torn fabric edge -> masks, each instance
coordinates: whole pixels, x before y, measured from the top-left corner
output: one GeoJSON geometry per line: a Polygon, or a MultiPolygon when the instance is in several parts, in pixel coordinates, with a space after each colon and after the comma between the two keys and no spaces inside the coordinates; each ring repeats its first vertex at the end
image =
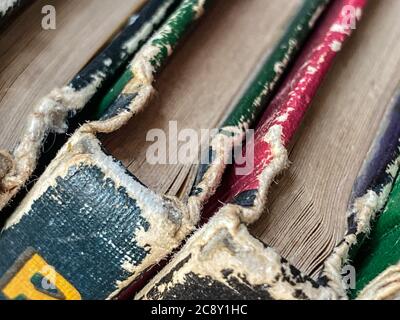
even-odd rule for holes
{"type": "MultiPolygon", "coordinates": [[[[252,203],[248,205],[248,198],[242,206],[240,201],[223,206],[215,216],[226,213],[239,215],[243,223],[253,223],[265,209],[267,191],[275,176],[285,168],[287,161],[286,147],[299,124],[318,87],[345,39],[352,33],[350,29],[340,28],[343,17],[343,7],[350,5],[356,8],[358,20],[362,11],[367,2],[363,1],[337,1],[336,6],[326,18],[325,25],[310,46],[310,56],[305,55],[304,62],[301,58],[298,66],[294,69],[293,74],[295,81],[289,76],[287,82],[287,87],[283,86],[283,99],[278,92],[276,98],[278,102],[267,110],[264,120],[265,125],[259,129],[260,142],[266,144],[265,161],[260,170],[256,170],[257,176],[254,183],[254,189],[257,195],[252,198],[252,203]]],[[[157,276],[138,296],[163,299],[169,297],[172,292],[176,292],[178,285],[180,291],[190,292],[199,299],[214,298],[212,291],[207,291],[204,287],[207,282],[211,288],[216,283],[227,291],[229,287],[229,281],[220,277],[226,273],[222,269],[210,271],[202,274],[194,272],[200,262],[189,263],[185,260],[186,270],[182,266],[184,257],[191,257],[198,254],[192,247],[186,246],[165,271],[161,271],[157,276]]],[[[341,277],[342,260],[334,266],[330,261],[334,258],[330,257],[326,262],[324,272],[317,282],[318,291],[300,290],[297,297],[285,290],[280,295],[272,292],[276,284],[281,288],[281,284],[277,284],[275,279],[270,279],[266,274],[262,298],[284,299],[302,298],[323,299],[327,297],[338,299],[346,299],[347,295],[341,277]]],[[[245,259],[237,256],[241,249],[232,250],[231,256],[225,257],[224,261],[235,260],[239,271],[236,278],[251,271],[241,269],[246,263],[245,259]]],[[[284,281],[290,292],[300,283],[307,283],[313,287],[314,283],[308,279],[301,277],[299,281],[289,278],[284,281]]],[[[203,233],[212,232],[216,217],[206,225],[194,237],[194,242],[204,237],[203,233]]],[[[260,268],[283,269],[284,262],[275,261],[269,265],[259,265],[260,268]]],[[[259,282],[251,282],[246,275],[245,284],[253,290],[263,284],[259,282]]],[[[210,255],[204,262],[205,267],[216,264],[218,259],[210,255]]],[[[344,258],[344,253],[340,251],[333,254],[344,258]]],[[[240,182],[239,188],[248,186],[245,182],[240,182]]],[[[236,192],[235,188],[228,184],[231,191],[236,192]]],[[[247,242],[253,242],[253,238],[248,236],[247,242]]],[[[232,287],[230,291],[238,291],[238,287],[232,287]]],[[[276,278],[282,278],[283,274],[277,274],[276,278]]],[[[239,291],[239,297],[244,297],[239,291]]]]}
{"type": "MultiPolygon", "coordinates": [[[[170,12],[177,0],[152,0],[139,14],[139,18],[135,13],[133,23],[129,23],[121,33],[99,54],[71,80],[67,86],[55,89],[35,106],[34,110],[28,119],[25,131],[16,148],[11,154],[5,151],[0,154],[0,163],[2,167],[0,173],[0,211],[4,208],[8,203],[27,182],[37,165],[40,155],[41,148],[45,142],[48,133],[52,132],[63,135],[68,129],[67,121],[69,121],[88,104],[92,97],[99,92],[106,81],[114,76],[119,69],[124,66],[141,45],[154,31],[170,12]],[[13,162],[6,172],[2,164],[9,160],[13,162]],[[11,156],[4,157],[6,153],[11,156]]],[[[144,1],[136,1],[133,9],[138,9],[144,1]]]]}
{"type": "MultiPolygon", "coordinates": [[[[356,255],[359,247],[363,244],[364,240],[368,235],[373,221],[386,205],[394,182],[399,172],[400,160],[400,128],[398,124],[400,123],[400,92],[397,91],[385,113],[381,125],[355,182],[349,201],[347,216],[347,232],[344,239],[339,243],[325,263],[320,277],[320,281],[327,283],[338,290],[344,295],[346,291],[342,284],[341,267],[356,255]]],[[[375,281],[379,284],[379,279],[375,281]]]]}
{"type": "Polygon", "coordinates": [[[200,212],[204,204],[209,200],[215,200],[211,196],[215,193],[221,182],[222,176],[226,167],[226,161],[232,152],[232,150],[242,142],[245,136],[247,129],[252,128],[259,116],[265,108],[271,98],[283,77],[284,73],[288,70],[313,29],[317,21],[328,5],[330,1],[320,0],[307,0],[303,5],[269,58],[264,64],[255,78],[250,85],[248,89],[223,124],[218,133],[212,140],[210,145],[209,156],[211,163],[200,166],[193,189],[188,201],[192,212],[200,212]]]}
{"type": "Polygon", "coordinates": [[[352,33],[350,28],[341,28],[336,27],[343,24],[343,10],[347,5],[355,7],[360,12],[357,19],[361,19],[361,13],[366,1],[345,1],[340,0],[333,3],[327,14],[321,22],[317,31],[307,44],[290,73],[265,112],[259,125],[256,129],[254,143],[254,155],[248,155],[255,158],[254,168],[250,174],[244,175],[237,174],[241,166],[235,163],[227,176],[225,183],[226,188],[221,188],[214,203],[232,203],[238,205],[241,209],[240,213],[243,221],[249,224],[259,219],[266,205],[269,188],[274,180],[288,165],[287,147],[291,142],[305,115],[318,89],[333,63],[334,60],[344,43],[352,33]]]}
{"type": "MultiPolygon", "coordinates": [[[[0,238],[0,247],[4,244],[5,238],[13,242],[18,242],[18,235],[25,233],[18,228],[24,228],[27,220],[31,231],[42,224],[31,221],[35,219],[35,205],[55,189],[61,181],[71,179],[67,172],[74,171],[72,178],[80,175],[94,178],[84,172],[90,169],[100,170],[99,177],[96,182],[100,182],[103,189],[109,188],[109,182],[115,185],[117,191],[128,190],[129,197],[124,200],[138,204],[139,209],[129,219],[141,217],[145,227],[139,227],[140,231],[131,235],[133,244],[138,244],[138,251],[142,252],[140,260],[134,258],[137,254],[134,250],[125,256],[126,261],[116,271],[118,275],[112,289],[107,286],[107,295],[101,298],[113,298],[150,266],[154,265],[181,243],[185,236],[193,230],[194,223],[190,219],[187,209],[181,202],[172,197],[157,195],[142,184],[125,170],[117,161],[103,152],[100,142],[96,137],[96,133],[108,133],[117,130],[135,114],[145,107],[151,98],[154,90],[152,85],[155,76],[188,29],[204,14],[208,2],[204,0],[184,0],[156,34],[141,48],[134,58],[130,66],[134,77],[127,85],[114,104],[123,107],[115,114],[110,114],[102,120],[86,123],[79,128],[62,148],[35,185],[8,220],[0,238]],[[107,183],[102,183],[104,175],[107,183]]],[[[69,191],[63,187],[53,197],[57,205],[68,211],[72,202],[65,199],[70,197],[69,191]]],[[[77,212],[69,212],[74,215],[85,213],[83,219],[89,218],[88,212],[101,211],[99,207],[89,209],[85,205],[77,212]]],[[[43,234],[38,230],[31,239],[25,240],[24,246],[30,247],[28,242],[40,240],[43,234]]],[[[59,226],[58,215],[49,222],[63,230],[66,226],[64,221],[59,226]]],[[[123,209],[120,219],[124,220],[123,214],[129,214],[130,206],[116,204],[123,209]]],[[[117,232],[114,240],[127,241],[126,237],[117,232]]],[[[74,278],[77,273],[64,274],[64,278],[74,278]]],[[[87,298],[96,298],[97,292],[89,292],[87,298]]],[[[96,268],[100,265],[92,258],[92,269],[96,268]]],[[[7,261],[0,268],[9,268],[9,260],[4,256],[7,261]]],[[[59,268],[71,266],[71,263],[61,264],[59,268]]],[[[91,289],[103,289],[92,284],[91,289]]],[[[106,213],[107,217],[113,214],[111,210],[106,213]]],[[[112,245],[114,239],[109,239],[108,244],[112,245]]],[[[97,200],[101,201],[101,197],[87,200],[97,200]]],[[[49,262],[57,266],[57,261],[49,262]]]]}
{"type": "MultiPolygon", "coordinates": [[[[105,155],[96,146],[101,145],[95,137],[98,132],[106,133],[115,131],[127,122],[130,118],[144,107],[151,98],[153,91],[152,84],[156,73],[175,48],[176,42],[190,25],[204,13],[207,2],[203,1],[185,0],[182,5],[169,19],[161,29],[139,52],[135,57],[130,66],[133,78],[128,84],[102,120],[84,124],[70,139],[50,165],[32,190],[17,209],[7,223],[4,233],[13,232],[17,233],[19,226],[30,217],[32,207],[49,189],[57,177],[61,177],[54,168],[70,162],[64,160],[70,158],[72,154],[76,154],[74,165],[76,174],[87,168],[78,165],[78,160],[82,157],[86,158],[85,163],[92,163],[94,158],[107,159],[113,158],[105,155]],[[173,30],[178,25],[180,30],[173,30]]],[[[122,289],[147,269],[150,265],[155,264],[168,253],[158,249],[161,245],[154,245],[154,241],[161,241],[164,247],[168,246],[170,251],[180,244],[186,235],[190,234],[198,221],[199,212],[191,213],[190,205],[184,205],[175,198],[161,197],[142,186],[139,190],[130,186],[138,184],[134,177],[124,178],[120,172],[117,177],[112,179],[117,185],[121,185],[120,181],[124,180],[123,187],[131,190],[130,198],[135,200],[148,194],[148,197],[156,197],[165,204],[162,216],[166,217],[166,221],[155,214],[146,216],[145,219],[150,226],[157,224],[151,218],[157,216],[157,222],[174,225],[174,230],[165,230],[166,234],[151,235],[148,230],[144,232],[142,238],[147,240],[138,241],[146,251],[146,258],[134,264],[125,264],[124,269],[130,271],[130,276],[124,281],[117,280],[115,292],[109,294],[109,298],[114,297],[122,289]],[[172,241],[165,241],[168,237],[172,241]]],[[[117,168],[110,162],[108,170],[117,172],[117,168]]],[[[141,214],[144,218],[145,206],[141,206],[141,214]]],[[[296,24],[291,27],[296,29],[300,26],[296,24]]],[[[288,50],[294,50],[290,45],[288,50]]],[[[104,167],[101,172],[107,172],[104,167]]],[[[315,10],[320,11],[318,5],[315,10]]],[[[308,24],[308,20],[301,22],[308,24]]],[[[137,240],[137,235],[133,238],[137,240]]],[[[151,207],[150,203],[146,206],[151,207]]]]}

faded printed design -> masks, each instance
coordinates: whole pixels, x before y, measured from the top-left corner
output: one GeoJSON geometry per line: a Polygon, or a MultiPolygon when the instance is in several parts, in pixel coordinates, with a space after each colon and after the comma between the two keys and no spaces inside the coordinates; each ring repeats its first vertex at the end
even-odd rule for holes
{"type": "Polygon", "coordinates": [[[96,140],[84,136],[70,142],[51,165],[44,177],[47,182],[35,187],[30,197],[27,197],[8,222],[1,236],[0,250],[8,254],[0,256],[0,273],[5,274],[26,248],[31,247],[37,252],[78,290],[83,299],[106,299],[118,293],[123,287],[147,268],[158,261],[158,257],[167,254],[171,248],[182,240],[180,229],[184,229],[185,221],[173,204],[152,193],[126,173],[124,168],[101,152],[96,140]]]}
{"type": "MultiPolygon", "coordinates": [[[[152,192],[126,171],[122,165],[102,151],[96,134],[113,132],[122,126],[148,103],[152,96],[154,78],[185,32],[203,13],[209,1],[184,0],[181,5],[165,24],[136,55],[124,80],[126,84],[101,120],[84,124],[68,141],[8,222],[0,240],[0,250],[11,253],[0,257],[0,274],[6,274],[27,248],[31,247],[72,285],[84,299],[105,299],[113,297],[181,244],[185,237],[192,233],[198,223],[203,205],[216,191],[225,168],[222,157],[225,153],[221,135],[232,137],[232,146],[243,138],[243,132],[255,119],[292,58],[301,44],[293,42],[292,36],[303,29],[303,42],[328,1],[307,1],[302,10],[308,13],[307,19],[295,19],[276,53],[283,59],[281,64],[267,62],[256,90],[251,89],[244,102],[237,107],[231,118],[211,142],[208,155],[213,161],[202,167],[192,193],[187,203],[152,192]]],[[[232,202],[224,205],[208,223],[195,233],[167,267],[158,274],[136,297],[144,299],[190,298],[197,299],[214,298],[281,299],[347,299],[347,294],[341,276],[342,264],[347,260],[349,248],[357,243],[358,237],[368,231],[370,221],[384,204],[393,179],[398,170],[398,155],[388,161],[377,158],[385,169],[383,183],[374,181],[356,195],[349,217],[349,232],[326,262],[321,275],[316,282],[299,272],[271,248],[265,246],[248,232],[247,225],[255,221],[265,208],[268,189],[276,175],[287,166],[287,147],[325,74],[350,31],[344,31],[336,26],[341,16],[336,6],[325,22],[322,35],[318,33],[311,45],[311,56],[306,56],[293,74],[294,83],[283,87],[290,100],[277,100],[266,114],[259,132],[259,159],[261,164],[254,172],[253,180],[236,183],[230,192],[232,202]]],[[[366,2],[362,0],[344,0],[336,3],[362,8],[366,2]]],[[[0,155],[0,176],[11,167],[6,157],[0,155]]]]}
{"type": "MultiPolygon", "coordinates": [[[[29,238],[22,238],[20,248],[32,247],[39,251],[45,260],[77,288],[84,299],[113,297],[134,280],[143,272],[169,254],[192,232],[199,219],[202,204],[218,185],[224,168],[217,159],[218,175],[207,169],[197,186],[198,193],[191,196],[188,203],[155,194],[139,182],[111,157],[106,155],[101,149],[100,143],[94,136],[98,133],[108,133],[117,130],[146,105],[152,96],[154,77],[180,40],[185,32],[205,11],[208,1],[185,0],[160,29],[137,54],[131,64],[126,85],[103,119],[85,124],[72,136],[10,219],[0,241],[4,245],[19,241],[19,235],[29,230],[37,232],[29,238]],[[39,227],[43,223],[48,225],[50,233],[50,223],[61,228],[61,233],[54,232],[49,238],[39,227]],[[39,243],[39,239],[58,239],[64,234],[63,243],[55,241],[53,245],[39,243]],[[94,241],[80,240],[92,232],[94,241]],[[49,221],[42,216],[43,212],[55,218],[49,221]],[[88,251],[71,247],[75,242],[88,251]],[[81,269],[85,270],[88,282],[81,275],[81,269]],[[87,255],[89,260],[71,253],[87,255]],[[73,229],[76,224],[80,227],[79,232],[73,229]],[[67,255],[59,255],[67,249],[67,255]]],[[[242,139],[244,124],[252,122],[263,107],[263,102],[283,74],[284,67],[293,57],[302,43],[293,44],[292,37],[305,40],[313,25],[310,21],[328,1],[306,1],[301,16],[307,13],[307,19],[296,18],[275,53],[287,62],[279,70],[275,68],[275,58],[266,63],[267,72],[261,74],[262,85],[250,96],[257,100],[257,111],[251,111],[251,105],[243,104],[235,111],[249,108],[248,121],[241,117],[237,126],[225,126],[220,134],[232,133],[238,141],[242,139]]],[[[16,253],[0,263],[4,273],[10,267],[21,252],[16,253]]],[[[218,144],[220,137],[212,141],[212,152],[219,156],[218,144]]],[[[288,266],[282,276],[296,278],[288,266]]],[[[282,260],[276,255],[271,253],[280,265],[282,260]]],[[[231,275],[233,283],[241,278],[231,275]]]]}
{"type": "Polygon", "coordinates": [[[25,300],[81,300],[81,296],[77,289],[70,283],[51,266],[32,248],[27,248],[18,258],[14,263],[0,279],[0,299],[25,300]]]}
{"type": "Polygon", "coordinates": [[[0,258],[1,274],[7,271],[4,267],[11,264],[27,247],[32,247],[73,284],[85,299],[103,299],[116,289],[115,281],[122,281],[132,274],[121,267],[127,263],[138,266],[152,248],[139,246],[136,241],[136,232],[141,229],[148,231],[149,223],[143,217],[135,199],[130,198],[123,187],[116,188],[114,183],[109,179],[105,179],[103,174],[98,167],[83,165],[69,168],[67,176],[56,178],[54,187],[50,186],[40,198],[36,200],[18,223],[18,231],[13,227],[5,230],[2,235],[0,250],[8,253],[0,258]]]}
{"type": "MultiPolygon", "coordinates": [[[[115,103],[119,106],[116,114],[111,114],[103,120],[85,124],[70,138],[8,221],[0,240],[1,251],[9,253],[0,258],[0,274],[5,274],[27,247],[32,247],[76,288],[84,299],[107,299],[113,297],[150,267],[154,265],[176,248],[193,229],[194,225],[186,207],[174,198],[163,197],[146,188],[121,165],[103,152],[95,134],[101,132],[105,133],[114,131],[127,122],[133,115],[147,104],[153,91],[152,83],[154,75],[161,67],[188,28],[203,14],[207,0],[185,0],[157,33],[139,52],[131,64],[134,76],[115,103]],[[130,99],[123,98],[127,95],[133,94],[130,99]]],[[[75,83],[66,90],[75,92],[74,86],[81,91],[87,89],[75,83]]],[[[9,176],[5,176],[2,187],[6,187],[9,176]]],[[[57,114],[56,118],[63,123],[64,119],[57,114]]],[[[8,162],[2,161],[1,166],[6,168],[8,162]]],[[[83,83],[90,78],[81,76],[83,83]]],[[[24,161],[18,165],[24,166],[24,161]]]]}

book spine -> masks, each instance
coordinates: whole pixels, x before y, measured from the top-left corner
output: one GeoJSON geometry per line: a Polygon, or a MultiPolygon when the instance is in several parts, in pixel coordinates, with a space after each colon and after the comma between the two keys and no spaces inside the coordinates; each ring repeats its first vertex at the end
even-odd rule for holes
{"type": "Polygon", "coordinates": [[[97,117],[101,119],[106,119],[113,116],[126,109],[127,97],[133,95],[132,90],[136,88],[137,77],[146,72],[151,74],[147,75],[152,78],[161,68],[178,44],[189,30],[212,2],[211,0],[184,0],[163,27],[161,32],[158,32],[148,43],[147,48],[152,48],[153,52],[147,49],[147,54],[142,54],[144,66],[149,70],[137,70],[137,61],[133,60],[131,64],[99,104],[97,112],[97,117]]]}
{"type": "MultiPolygon", "coordinates": [[[[0,152],[0,211],[4,208],[12,197],[25,185],[38,164],[42,146],[45,142],[49,132],[53,132],[66,138],[65,133],[68,129],[68,124],[74,119],[76,114],[90,106],[90,102],[95,95],[100,95],[105,86],[128,62],[133,55],[141,46],[143,42],[151,36],[153,32],[166,17],[178,1],[174,0],[151,0],[139,13],[134,15],[134,22],[127,25],[121,33],[82,70],[64,87],[55,89],[38,103],[28,119],[26,129],[17,147],[12,154],[5,151],[0,152]]],[[[53,150],[54,155],[58,150],[53,150]]]]}
{"type": "Polygon", "coordinates": [[[380,127],[360,170],[353,186],[348,206],[350,211],[356,199],[364,196],[370,189],[378,194],[382,192],[388,184],[393,183],[393,176],[397,173],[398,159],[400,155],[399,145],[400,131],[398,124],[400,121],[400,90],[397,90],[390,102],[388,107],[382,119],[380,127]],[[394,168],[389,172],[388,167],[394,168]]]}
{"type": "Polygon", "coordinates": [[[0,251],[7,253],[0,256],[0,298],[8,299],[111,299],[149,268],[157,263],[179,245],[194,227],[186,207],[176,199],[157,195],[142,184],[117,161],[104,153],[96,134],[100,132],[110,132],[116,130],[132,117],[135,112],[145,106],[151,97],[154,75],[170,55],[186,30],[205,13],[205,0],[183,2],[149,41],[137,53],[131,65],[135,73],[118,99],[118,106],[128,98],[128,103],[124,105],[130,112],[116,108],[101,120],[86,123],[79,128],[63,147],[10,218],[0,236],[0,251]],[[43,288],[41,279],[51,282],[52,288],[43,288]],[[132,96],[126,97],[127,91],[132,96]]]}
{"type": "MultiPolygon", "coordinates": [[[[245,298],[253,293],[256,298],[271,299],[343,299],[347,297],[343,284],[340,288],[321,277],[316,283],[303,275],[296,268],[292,267],[271,248],[264,249],[259,241],[251,236],[244,225],[255,221],[265,208],[267,191],[275,176],[287,166],[287,156],[286,147],[291,140],[324,77],[331,66],[344,41],[350,36],[352,30],[345,22],[344,9],[351,7],[357,14],[357,20],[361,17],[362,10],[367,2],[363,0],[342,0],[334,2],[321,22],[280,89],[268,108],[256,130],[255,145],[255,169],[247,176],[236,176],[233,170],[223,184],[226,189],[219,199],[221,203],[232,202],[222,206],[211,220],[197,232],[175,258],[138,294],[137,298],[158,299],[178,298],[183,296],[179,292],[184,292],[186,296],[202,299],[217,299],[221,297],[220,292],[224,291],[224,296],[245,298]],[[228,220],[228,216],[235,217],[245,229],[243,236],[234,223],[228,220]],[[224,227],[219,226],[219,220],[227,221],[224,227]]],[[[335,266],[334,271],[340,272],[342,264],[335,266]]]]}
{"type": "Polygon", "coordinates": [[[377,219],[368,238],[362,245],[361,249],[353,261],[357,268],[356,273],[356,284],[353,293],[355,297],[359,292],[362,297],[367,292],[371,295],[371,289],[363,289],[373,281],[375,287],[379,284],[379,280],[373,280],[381,275],[389,273],[389,276],[381,276],[382,282],[379,290],[381,295],[385,293],[385,287],[388,295],[400,296],[400,286],[399,282],[400,274],[400,251],[398,248],[398,243],[400,236],[399,228],[400,224],[400,178],[397,179],[391,192],[384,210],[377,219]],[[386,269],[391,270],[391,272],[386,271],[386,269]]]}
{"type": "MultiPolygon", "coordinates": [[[[384,116],[376,137],[359,172],[353,187],[348,206],[347,215],[347,231],[345,237],[335,248],[324,264],[323,269],[319,280],[341,289],[343,281],[339,266],[349,259],[356,260],[362,251],[368,250],[367,254],[370,255],[374,251],[367,248],[362,248],[366,238],[370,233],[372,223],[380,212],[385,208],[396,177],[398,175],[400,162],[400,128],[398,124],[400,120],[400,93],[397,93],[391,102],[384,116]]],[[[361,281],[357,283],[358,289],[364,281],[356,273],[356,278],[361,281]]],[[[350,292],[353,297],[356,295],[354,290],[350,292]]],[[[391,253],[394,258],[396,255],[391,253]]],[[[395,194],[391,195],[396,198],[395,194]]]]}
{"type": "MultiPolygon", "coordinates": [[[[357,268],[356,277],[356,286],[349,291],[353,298],[362,290],[359,296],[363,297],[388,294],[385,288],[394,293],[396,286],[387,282],[396,278],[396,265],[400,258],[396,250],[388,252],[387,248],[396,248],[395,244],[399,236],[397,231],[399,191],[400,183],[398,176],[400,161],[400,129],[398,125],[400,118],[400,92],[397,90],[383,118],[382,123],[359,172],[353,187],[348,206],[347,215],[348,219],[347,228],[346,242],[339,245],[337,251],[344,247],[348,247],[348,257],[357,268]],[[385,273],[385,268],[389,268],[393,271],[385,273]],[[366,287],[371,280],[371,285],[366,287]],[[382,276],[377,275],[382,272],[382,276]]],[[[334,252],[333,257],[327,261],[334,260],[334,252]]]]}
{"type": "Polygon", "coordinates": [[[361,16],[361,12],[366,4],[366,0],[340,0],[334,2],[313,36],[302,52],[295,65],[276,95],[268,107],[255,131],[254,144],[249,149],[255,151],[245,156],[254,158],[254,168],[246,174],[242,174],[241,164],[234,164],[223,185],[211,203],[232,203],[237,205],[239,213],[244,221],[251,223],[258,219],[266,204],[268,190],[275,177],[283,171],[288,165],[287,147],[291,142],[305,115],[311,104],[313,98],[333,63],[335,58],[346,40],[351,34],[353,29],[347,22],[348,17],[345,9],[349,7],[354,8],[354,19],[359,20],[361,16]]]}
{"type": "Polygon", "coordinates": [[[189,201],[191,207],[196,208],[199,212],[204,202],[209,199],[219,185],[226,166],[227,155],[231,154],[233,149],[244,140],[246,130],[253,127],[260,113],[265,109],[275,90],[294,60],[310,34],[319,18],[330,2],[325,0],[306,0],[303,4],[269,57],[262,66],[255,78],[250,84],[245,93],[234,107],[231,113],[223,124],[217,135],[212,139],[207,156],[209,161],[206,161],[200,166],[189,201]]]}
{"type": "Polygon", "coordinates": [[[275,88],[278,84],[283,74],[293,61],[305,41],[308,37],[318,19],[329,3],[329,0],[313,0],[305,2],[291,23],[291,27],[289,27],[276,47],[276,49],[262,67],[261,70],[249,86],[245,95],[240,99],[230,115],[224,122],[222,127],[238,127],[246,123],[250,126],[264,109],[271,98],[275,88]]]}
{"type": "Polygon", "coordinates": [[[114,297],[147,269],[155,264],[177,246],[192,229],[186,210],[173,199],[157,195],[139,182],[117,161],[104,153],[98,140],[92,133],[78,132],[72,136],[7,222],[0,236],[0,299],[66,300],[73,299],[109,299],[114,297]]]}
{"type": "Polygon", "coordinates": [[[320,285],[291,265],[274,250],[251,236],[245,224],[241,222],[239,217],[227,208],[223,208],[211,221],[193,235],[182,249],[166,267],[153,278],[147,286],[136,295],[135,299],[144,300],[239,300],[324,299],[335,299],[339,298],[333,291],[320,285]]]}

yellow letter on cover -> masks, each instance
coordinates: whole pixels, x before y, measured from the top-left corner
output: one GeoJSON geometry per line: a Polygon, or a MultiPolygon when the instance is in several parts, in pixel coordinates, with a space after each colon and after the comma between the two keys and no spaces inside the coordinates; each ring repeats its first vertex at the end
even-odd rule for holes
{"type": "Polygon", "coordinates": [[[58,273],[41,257],[35,253],[30,257],[3,288],[2,293],[9,299],[18,299],[20,298],[32,300],[81,300],[81,297],[78,291],[63,277],[58,273]],[[42,288],[35,286],[32,280],[35,275],[40,275],[42,280],[41,282],[42,288]],[[52,287],[58,292],[53,294],[47,290],[52,287]]]}

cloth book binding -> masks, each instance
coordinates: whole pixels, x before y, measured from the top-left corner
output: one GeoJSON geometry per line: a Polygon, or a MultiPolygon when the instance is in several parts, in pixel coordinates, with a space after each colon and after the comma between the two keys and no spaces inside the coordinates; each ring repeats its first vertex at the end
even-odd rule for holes
{"type": "MultiPolygon", "coordinates": [[[[224,167],[218,162],[208,168],[200,181],[196,182],[193,194],[186,203],[173,198],[157,194],[147,188],[131,174],[115,159],[105,153],[95,134],[115,131],[124,124],[138,111],[145,106],[153,91],[152,84],[154,77],[187,30],[204,14],[210,2],[197,0],[184,0],[145,45],[139,51],[130,65],[132,77],[116,100],[104,113],[101,120],[89,122],[81,126],[63,147],[7,222],[0,239],[0,250],[8,253],[0,258],[1,290],[3,298],[11,299],[22,298],[108,299],[114,297],[149,268],[171,253],[195,228],[199,220],[201,205],[217,186],[224,167]],[[46,270],[52,265],[56,274],[56,288],[52,291],[41,292],[36,284],[39,280],[50,276],[46,270]],[[220,173],[212,179],[208,171],[216,168],[220,173]]],[[[250,106],[241,104],[234,110],[236,119],[241,110],[246,113],[245,123],[239,123],[233,132],[241,132],[263,107],[253,101],[268,98],[289,64],[300,48],[328,3],[323,0],[306,0],[256,80],[264,79],[263,85],[258,86],[250,106]],[[256,108],[249,113],[248,108],[255,104],[256,108]]]]}

